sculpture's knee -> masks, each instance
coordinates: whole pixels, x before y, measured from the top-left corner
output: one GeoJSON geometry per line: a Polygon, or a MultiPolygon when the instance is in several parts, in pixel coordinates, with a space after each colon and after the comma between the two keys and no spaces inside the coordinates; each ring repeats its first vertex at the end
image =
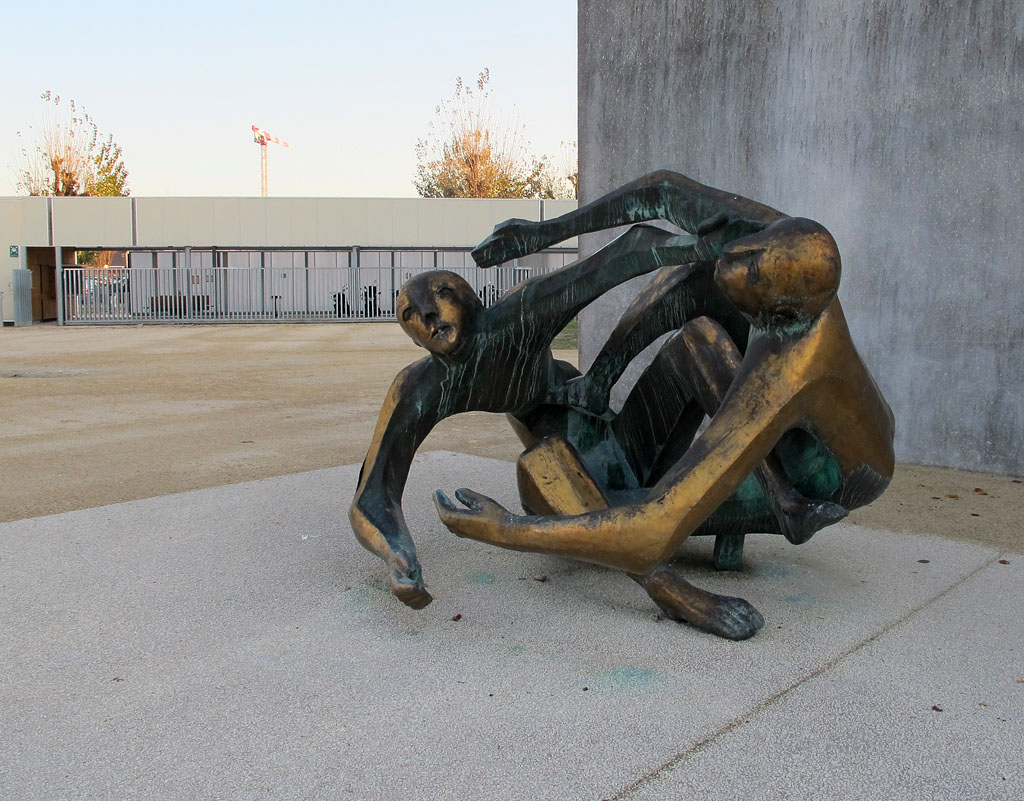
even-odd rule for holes
{"type": "Polygon", "coordinates": [[[690,179],[678,172],[666,169],[660,169],[647,174],[640,180],[649,185],[656,186],[677,186],[684,183],[691,183],[690,179]]]}
{"type": "Polygon", "coordinates": [[[676,336],[680,338],[680,344],[691,354],[697,357],[703,356],[728,369],[731,373],[738,369],[742,358],[740,352],[724,327],[710,317],[702,316],[687,322],[676,336]]]}
{"type": "Polygon", "coordinates": [[[686,343],[692,347],[707,347],[723,341],[729,342],[729,336],[723,327],[710,317],[700,316],[687,322],[681,330],[680,334],[686,343]]]}
{"type": "Polygon", "coordinates": [[[710,414],[714,412],[730,385],[741,364],[742,356],[723,327],[709,317],[700,317],[690,321],[675,335],[667,346],[682,351],[678,356],[687,367],[694,390],[697,394],[705,411],[710,414]]]}

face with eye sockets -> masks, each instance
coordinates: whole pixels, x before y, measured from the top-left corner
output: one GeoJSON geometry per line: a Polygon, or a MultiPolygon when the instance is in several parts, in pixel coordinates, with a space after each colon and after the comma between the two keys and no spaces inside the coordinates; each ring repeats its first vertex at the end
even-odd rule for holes
{"type": "Polygon", "coordinates": [[[459,275],[446,271],[434,271],[419,275],[409,280],[401,289],[397,298],[396,315],[401,327],[414,342],[434,354],[452,356],[473,331],[477,313],[483,305],[470,285],[459,275]]]}
{"type": "Polygon", "coordinates": [[[837,247],[830,233],[820,224],[806,218],[786,218],[770,225],[762,231],[734,241],[726,247],[716,267],[715,279],[719,286],[747,317],[758,322],[776,325],[815,318],[830,304],[839,286],[841,263],[837,247]]]}

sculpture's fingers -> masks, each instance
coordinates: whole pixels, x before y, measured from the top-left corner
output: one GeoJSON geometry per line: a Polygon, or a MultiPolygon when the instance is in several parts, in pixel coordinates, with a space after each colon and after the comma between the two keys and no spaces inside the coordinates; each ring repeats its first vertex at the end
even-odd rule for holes
{"type": "Polygon", "coordinates": [[[698,223],[694,232],[698,236],[703,236],[712,231],[722,226],[729,220],[729,216],[723,211],[721,211],[710,217],[705,219],[698,223]]]}
{"type": "Polygon", "coordinates": [[[485,504],[497,505],[491,499],[467,488],[460,488],[455,491],[456,498],[463,504],[472,511],[479,512],[483,511],[485,504]]]}
{"type": "Polygon", "coordinates": [[[455,504],[441,489],[434,492],[434,499],[436,507],[443,520],[446,514],[455,513],[459,513],[463,510],[455,504]]]}

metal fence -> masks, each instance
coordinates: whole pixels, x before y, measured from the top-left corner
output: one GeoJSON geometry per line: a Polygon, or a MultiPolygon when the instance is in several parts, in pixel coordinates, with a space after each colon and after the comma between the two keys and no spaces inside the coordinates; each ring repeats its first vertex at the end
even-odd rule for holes
{"type": "Polygon", "coordinates": [[[475,267],[467,250],[352,250],[293,251],[130,251],[125,268],[64,268],[62,272],[64,319],[67,324],[277,322],[378,321],[395,320],[395,302],[400,286],[416,274],[435,269],[448,269],[465,277],[486,306],[490,306],[510,288],[533,275],[558,269],[576,258],[575,250],[551,251],[486,270],[475,267]]]}

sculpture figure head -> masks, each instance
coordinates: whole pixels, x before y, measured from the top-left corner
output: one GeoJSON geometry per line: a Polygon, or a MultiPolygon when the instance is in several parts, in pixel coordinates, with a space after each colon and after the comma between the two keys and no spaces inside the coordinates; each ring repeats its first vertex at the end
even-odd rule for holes
{"type": "Polygon", "coordinates": [[[771,224],[762,231],[733,241],[724,250],[716,266],[715,281],[745,316],[761,327],[786,325],[795,322],[808,322],[823,312],[833,300],[840,282],[841,260],[835,241],[827,230],[817,222],[804,218],[787,218],[771,224]]]}
{"type": "Polygon", "coordinates": [[[431,271],[415,276],[403,285],[398,295],[396,306],[396,315],[403,330],[417,344],[434,354],[445,356],[454,356],[475,330],[477,319],[482,303],[468,282],[457,274],[449,271],[431,271]]]}

